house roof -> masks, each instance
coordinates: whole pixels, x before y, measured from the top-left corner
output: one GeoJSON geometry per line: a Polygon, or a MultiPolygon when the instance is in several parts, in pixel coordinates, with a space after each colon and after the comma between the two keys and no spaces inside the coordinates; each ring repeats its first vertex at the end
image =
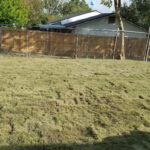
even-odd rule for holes
{"type": "MultiPolygon", "coordinates": [[[[60,18],[53,20],[52,19],[49,23],[48,21],[49,24],[54,24],[59,23],[63,20],[67,19],[81,15],[88,13],[90,12],[88,10],[87,12],[83,12],[72,14],[71,15],[60,18]]],[[[92,10],[91,12],[93,12],[92,10]]]]}
{"type": "Polygon", "coordinates": [[[71,22],[64,25],[67,27],[72,27],[86,22],[91,21],[102,18],[108,16],[114,15],[114,13],[103,13],[101,14],[87,18],[73,22],[71,22]]]}
{"type": "Polygon", "coordinates": [[[67,16],[63,18],[57,19],[49,22],[49,24],[54,25],[62,25],[66,27],[72,27],[77,25],[80,24],[90,21],[101,18],[108,16],[114,15],[114,13],[101,13],[97,11],[93,11],[89,12],[86,12],[75,14],[68,16],[67,16]]]}
{"type": "MultiPolygon", "coordinates": [[[[114,16],[116,14],[114,13],[101,13],[98,11],[91,11],[89,12],[85,12],[73,14],[65,17],[50,21],[48,25],[49,25],[49,27],[53,26],[54,28],[58,26],[60,27],[58,28],[72,28],[80,24],[85,23],[89,21],[91,21],[102,18],[110,16],[114,16]]],[[[140,28],[145,30],[144,28],[134,23],[133,23],[125,18],[122,19],[124,19],[130,23],[135,25],[140,28]]]]}

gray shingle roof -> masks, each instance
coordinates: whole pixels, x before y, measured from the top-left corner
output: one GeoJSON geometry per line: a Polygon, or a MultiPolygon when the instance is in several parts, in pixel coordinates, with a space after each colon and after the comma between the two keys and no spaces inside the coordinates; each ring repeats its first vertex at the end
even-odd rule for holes
{"type": "MultiPolygon", "coordinates": [[[[89,12],[83,12],[72,14],[71,15],[60,18],[50,21],[49,24],[53,24],[61,22],[63,20],[67,19],[81,15],[88,13],[90,12],[88,11],[89,12]]],[[[89,11],[91,12],[95,12],[93,11],[89,11]]]]}
{"type": "MultiPolygon", "coordinates": [[[[79,24],[80,24],[90,21],[101,18],[108,16],[114,15],[114,13],[101,13],[98,15],[94,16],[79,20],[72,22],[70,22],[63,25],[66,27],[73,27],[79,24]]],[[[73,17],[75,17],[89,13],[90,12],[85,12],[81,13],[75,14],[68,16],[58,19],[54,20],[49,22],[49,24],[54,25],[61,25],[61,21],[72,18],[73,17]]],[[[94,12],[96,11],[91,11],[94,12]]]]}
{"type": "MultiPolygon", "coordinates": [[[[49,25],[53,25],[53,27],[57,27],[58,25],[63,27],[64,28],[73,28],[78,25],[86,22],[91,21],[102,18],[110,16],[114,16],[116,14],[114,13],[101,13],[98,15],[97,15],[83,19],[74,21],[73,22],[69,22],[64,24],[60,23],[65,20],[70,19],[74,17],[76,17],[82,15],[87,14],[91,12],[99,12],[97,11],[92,11],[88,12],[85,12],[73,14],[65,17],[50,21],[49,24],[49,25]]],[[[143,29],[144,29],[144,28],[132,22],[127,20],[128,19],[122,18],[129,22],[143,29]]]]}
{"type": "Polygon", "coordinates": [[[70,23],[64,25],[67,27],[72,27],[86,22],[91,21],[105,17],[114,15],[114,13],[102,13],[102,14],[95,16],[84,19],[70,23]]]}

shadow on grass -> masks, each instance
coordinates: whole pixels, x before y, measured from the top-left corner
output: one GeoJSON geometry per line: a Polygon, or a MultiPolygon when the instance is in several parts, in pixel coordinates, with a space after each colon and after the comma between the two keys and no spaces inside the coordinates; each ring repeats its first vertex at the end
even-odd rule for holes
{"type": "Polygon", "coordinates": [[[18,57],[16,56],[21,57],[25,57],[27,55],[24,53],[18,52],[5,50],[0,49],[0,55],[5,56],[13,56],[18,57]]]}
{"type": "Polygon", "coordinates": [[[27,56],[32,58],[36,57],[34,58],[45,58],[43,57],[48,58],[63,59],[74,59],[74,57],[70,56],[64,56],[58,55],[54,56],[45,54],[41,54],[35,53],[33,52],[28,54],[21,52],[12,51],[8,51],[4,50],[6,51],[0,49],[0,55],[4,56],[19,57],[27,57],[27,56]]]}
{"type": "Polygon", "coordinates": [[[101,143],[86,144],[80,145],[76,144],[68,145],[59,144],[61,145],[48,145],[30,146],[0,146],[0,150],[150,150],[150,132],[134,131],[133,131],[129,134],[125,134],[121,136],[108,137],[104,139],[101,143]]]}
{"type": "MultiPolygon", "coordinates": [[[[27,57],[27,56],[32,58],[36,57],[34,58],[44,58],[42,57],[48,58],[63,59],[75,59],[75,56],[70,54],[71,55],[55,55],[45,54],[35,53],[33,52],[28,54],[21,52],[14,51],[8,50],[4,50],[0,49],[0,55],[6,56],[19,57],[27,57]]],[[[106,57],[105,59],[101,56],[102,57],[98,56],[100,57],[89,56],[88,58],[91,59],[95,59],[108,60],[113,60],[112,57],[106,57]]],[[[126,60],[139,61],[143,61],[143,59],[142,58],[126,57],[126,60]]],[[[87,59],[87,57],[86,56],[80,56],[77,58],[83,59],[87,59]]],[[[115,58],[115,60],[119,60],[119,58],[115,58]]],[[[147,61],[150,61],[150,59],[149,57],[147,61]]]]}

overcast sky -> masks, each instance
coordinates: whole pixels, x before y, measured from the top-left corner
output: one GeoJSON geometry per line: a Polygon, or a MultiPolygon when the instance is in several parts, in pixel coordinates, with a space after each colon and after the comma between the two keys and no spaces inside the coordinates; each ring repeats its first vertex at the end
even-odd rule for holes
{"type": "MultiPolygon", "coordinates": [[[[86,1],[92,9],[93,10],[97,10],[103,13],[108,13],[114,11],[114,7],[113,6],[110,8],[107,7],[101,4],[100,5],[101,0],[87,0],[86,1]],[[94,2],[94,6],[92,6],[90,5],[91,1],[92,1],[94,2]]],[[[128,5],[130,2],[130,0],[122,0],[122,3],[125,3],[125,1],[128,5]]]]}

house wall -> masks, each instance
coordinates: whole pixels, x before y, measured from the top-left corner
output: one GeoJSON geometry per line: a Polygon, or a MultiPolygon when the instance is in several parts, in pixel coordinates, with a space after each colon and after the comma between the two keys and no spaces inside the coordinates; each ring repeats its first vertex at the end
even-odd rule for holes
{"type": "MultiPolygon", "coordinates": [[[[86,23],[79,25],[76,27],[75,32],[77,34],[82,34],[87,35],[87,34],[91,35],[102,36],[116,36],[116,32],[106,31],[100,31],[105,29],[112,30],[116,30],[118,29],[118,25],[117,21],[113,24],[109,24],[108,22],[108,18],[110,17],[106,17],[102,19],[93,20],[95,21],[90,21],[86,23]]],[[[144,32],[145,32],[145,30],[125,20],[124,19],[124,24],[125,30],[131,31],[144,32]]],[[[126,38],[127,37],[144,38],[147,36],[145,34],[131,33],[125,33],[126,38]]]]}

